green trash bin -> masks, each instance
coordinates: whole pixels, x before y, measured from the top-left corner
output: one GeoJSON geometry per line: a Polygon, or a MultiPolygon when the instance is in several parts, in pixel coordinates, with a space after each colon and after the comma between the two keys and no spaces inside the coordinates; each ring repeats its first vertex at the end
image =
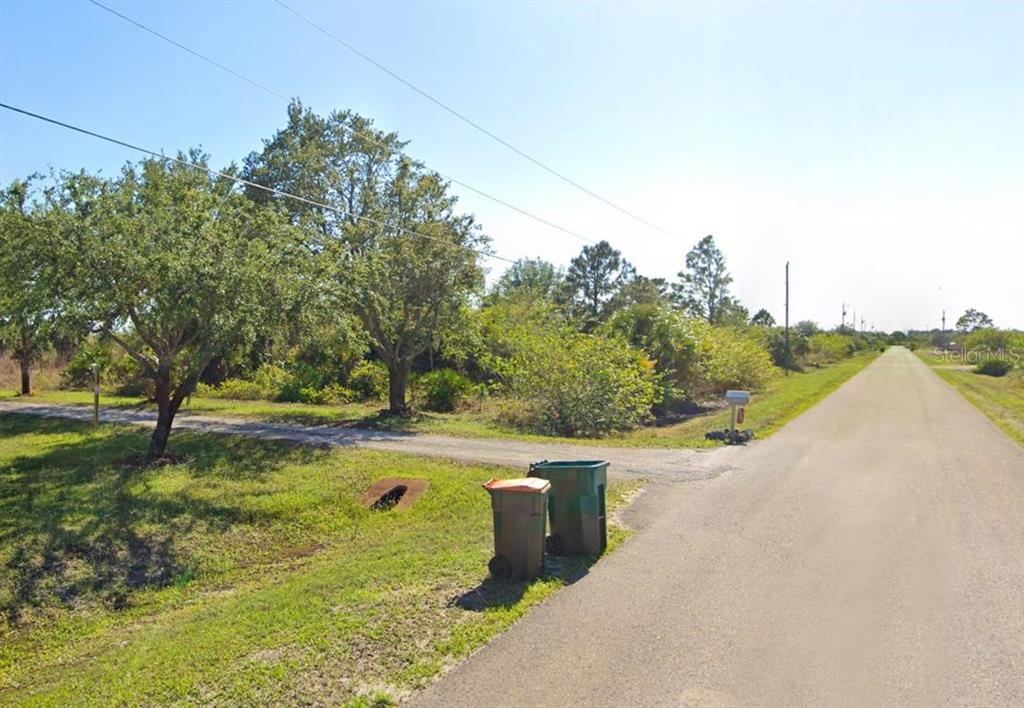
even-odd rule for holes
{"type": "Polygon", "coordinates": [[[495,554],[489,563],[489,570],[495,578],[515,578],[530,579],[540,575],[543,565],[545,545],[546,511],[551,483],[538,477],[506,480],[493,479],[482,485],[491,495],[493,513],[495,554]]]}
{"type": "Polygon", "coordinates": [[[606,496],[608,462],[604,461],[543,461],[530,465],[529,476],[549,480],[551,485],[548,504],[551,534],[547,541],[547,551],[552,555],[600,555],[607,547],[606,496]]]}

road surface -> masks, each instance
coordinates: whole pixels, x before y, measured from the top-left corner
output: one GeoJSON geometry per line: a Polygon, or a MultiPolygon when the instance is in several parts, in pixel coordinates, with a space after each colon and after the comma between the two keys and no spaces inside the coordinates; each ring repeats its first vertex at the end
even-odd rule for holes
{"type": "Polygon", "coordinates": [[[831,396],[771,438],[740,451],[723,474],[699,482],[651,484],[627,516],[639,531],[619,550],[597,564],[585,578],[552,598],[411,702],[423,706],[1024,706],[1024,452],[907,350],[893,348],[831,396]]]}

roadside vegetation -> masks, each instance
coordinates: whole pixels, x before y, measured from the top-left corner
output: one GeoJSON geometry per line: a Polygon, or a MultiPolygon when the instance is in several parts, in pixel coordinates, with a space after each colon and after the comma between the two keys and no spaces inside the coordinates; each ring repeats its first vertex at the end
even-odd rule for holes
{"type": "MultiPolygon", "coordinates": [[[[140,466],[149,443],[139,429],[104,426],[98,432],[71,421],[0,415],[0,702],[38,705],[196,703],[387,703],[430,681],[442,667],[474,650],[560,587],[587,572],[587,560],[549,562],[545,576],[531,583],[498,583],[487,580],[487,562],[492,552],[490,501],[480,485],[489,478],[525,472],[420,459],[404,455],[356,450],[333,451],[240,438],[179,432],[173,459],[157,466],[140,466]],[[359,497],[373,481],[388,476],[429,479],[429,490],[410,508],[375,513],[360,506],[359,497]]],[[[634,483],[611,485],[609,507],[616,509],[638,486],[634,483]]],[[[610,548],[626,538],[626,529],[611,526],[610,548]]]]}
{"type": "Polygon", "coordinates": [[[297,100],[290,105],[284,125],[237,165],[219,170],[197,149],[128,164],[112,178],[82,171],[16,179],[0,192],[0,352],[17,365],[12,388],[22,396],[46,389],[41,364],[56,361],[64,391],[90,391],[95,365],[106,393],[149,400],[159,415],[146,456],[152,461],[164,456],[178,411],[225,401],[225,410],[278,415],[272,404],[302,404],[286,415],[376,422],[383,427],[414,428],[452,419],[469,430],[582,439],[621,437],[708,411],[730,387],[766,392],[782,368],[793,372],[836,363],[884,344],[884,335],[841,329],[826,332],[813,322],[798,322],[787,337],[766,308],[751,312],[734,297],[726,257],[709,234],[693,245],[672,282],[644,276],[605,240],[586,247],[563,268],[542,260],[518,260],[486,288],[484,271],[489,239],[472,215],[462,211],[444,179],[407,155],[398,136],[347,110],[320,116],[297,100]]]}
{"type": "MultiPolygon", "coordinates": [[[[470,438],[491,438],[630,447],[662,448],[711,446],[704,438],[706,431],[726,428],[729,422],[729,409],[719,402],[679,415],[677,420],[666,417],[657,424],[593,439],[560,437],[524,432],[505,421],[501,401],[490,398],[475,401],[453,412],[421,411],[411,415],[391,416],[381,409],[381,402],[359,402],[343,404],[281,403],[261,400],[249,401],[196,396],[184,405],[186,414],[209,415],[305,425],[328,425],[403,432],[428,433],[470,438]]],[[[868,351],[833,364],[824,364],[785,374],[779,371],[759,390],[748,409],[744,428],[751,428],[759,439],[768,436],[821,400],[876,358],[878,352],[868,351]]],[[[53,390],[36,392],[32,402],[92,406],[92,392],[53,390]]],[[[105,396],[101,398],[103,407],[150,411],[154,404],[138,396],[105,396]]],[[[0,400],[16,398],[12,392],[0,390],[0,400]]]]}
{"type": "Polygon", "coordinates": [[[1024,332],[995,328],[986,314],[969,309],[957,323],[958,330],[953,333],[915,333],[915,349],[918,356],[1018,443],[1024,445],[1024,332]]]}

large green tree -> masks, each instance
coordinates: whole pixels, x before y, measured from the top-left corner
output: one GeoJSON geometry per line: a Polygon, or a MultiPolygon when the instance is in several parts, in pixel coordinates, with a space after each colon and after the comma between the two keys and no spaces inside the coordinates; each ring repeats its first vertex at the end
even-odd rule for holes
{"type": "Polygon", "coordinates": [[[580,322],[585,331],[592,331],[612,312],[615,297],[625,285],[636,277],[635,269],[607,241],[601,241],[594,245],[584,247],[579,255],[571,261],[566,277],[571,294],[572,310],[573,314],[580,322]]]}
{"type": "Polygon", "coordinates": [[[371,122],[351,112],[335,112],[323,118],[297,102],[289,107],[287,125],[264,143],[263,150],[248,157],[245,169],[246,178],[269,188],[299,194],[319,204],[304,203],[254,190],[253,198],[277,203],[294,223],[303,227],[311,249],[335,275],[339,307],[358,316],[371,338],[373,348],[389,369],[389,409],[395,413],[406,412],[408,386],[413,358],[445,338],[459,320],[469,296],[481,288],[484,282],[477,258],[487,241],[471,216],[459,213],[447,183],[420,163],[405,156],[396,134],[374,130],[371,122]]]}
{"type": "Polygon", "coordinates": [[[533,299],[540,299],[556,302],[563,300],[566,294],[566,283],[564,273],[548,261],[541,259],[524,258],[517,261],[504,272],[491,288],[488,298],[488,302],[495,302],[502,299],[522,297],[533,299]]]}
{"type": "Polygon", "coordinates": [[[31,367],[46,350],[57,332],[61,300],[58,294],[60,279],[57,274],[57,262],[53,255],[53,244],[49,213],[44,201],[33,198],[33,185],[39,177],[34,175],[26,179],[16,179],[0,192],[0,345],[10,350],[20,369],[20,391],[24,396],[31,393],[31,367]]]}
{"type": "Polygon", "coordinates": [[[702,317],[712,324],[719,323],[731,303],[729,289],[732,279],[728,271],[724,255],[714,242],[713,236],[709,235],[699,241],[686,257],[684,270],[678,273],[679,281],[672,287],[679,303],[695,316],[702,317]]]}
{"type": "Polygon", "coordinates": [[[993,326],[993,320],[985,313],[972,308],[967,310],[957,321],[955,326],[957,330],[966,333],[973,332],[985,328],[993,326]]]}
{"type": "MultiPolygon", "coordinates": [[[[286,308],[292,289],[305,271],[304,253],[290,228],[272,210],[260,207],[241,193],[232,179],[214,176],[202,169],[163,159],[151,159],[125,166],[117,180],[83,185],[84,176],[66,178],[61,194],[68,207],[63,241],[69,276],[79,285],[78,295],[95,328],[123,348],[151,382],[159,417],[147,452],[150,460],[163,456],[175,415],[211,362],[251,343],[258,329],[268,329],[286,308]]],[[[195,150],[178,158],[205,167],[209,158],[195,150]]]]}
{"type": "Polygon", "coordinates": [[[750,324],[752,325],[766,327],[774,327],[776,323],[774,317],[766,309],[762,308],[755,313],[750,319],[750,324]]]}

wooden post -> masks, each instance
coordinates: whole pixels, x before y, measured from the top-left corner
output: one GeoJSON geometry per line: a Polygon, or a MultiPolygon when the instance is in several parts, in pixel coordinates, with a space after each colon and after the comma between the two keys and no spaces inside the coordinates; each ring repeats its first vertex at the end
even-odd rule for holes
{"type": "Polygon", "coordinates": [[[97,363],[92,364],[93,382],[93,391],[94,395],[93,408],[93,426],[97,428],[99,421],[99,405],[100,389],[99,366],[97,363]]]}

